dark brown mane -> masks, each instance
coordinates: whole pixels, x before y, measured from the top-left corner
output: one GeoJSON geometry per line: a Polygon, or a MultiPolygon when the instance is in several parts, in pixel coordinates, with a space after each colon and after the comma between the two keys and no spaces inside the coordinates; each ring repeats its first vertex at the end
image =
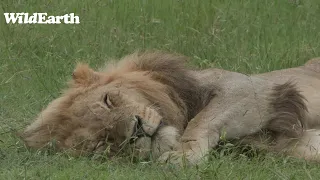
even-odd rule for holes
{"type": "Polygon", "coordinates": [[[134,62],[136,70],[143,71],[147,71],[151,73],[151,77],[155,80],[161,82],[169,87],[169,94],[171,98],[176,104],[182,108],[187,108],[188,115],[188,120],[192,119],[198,112],[201,109],[209,102],[210,98],[214,93],[214,89],[211,87],[201,87],[197,79],[191,75],[192,70],[186,67],[187,57],[181,55],[165,53],[156,51],[157,52],[147,52],[134,54],[137,58],[132,58],[134,62]],[[178,99],[182,99],[182,104],[178,99]],[[180,96],[178,98],[175,96],[180,96]]]}
{"type": "Polygon", "coordinates": [[[306,117],[306,113],[308,109],[306,105],[305,98],[298,90],[297,86],[291,81],[289,81],[284,84],[280,85],[276,85],[273,89],[273,93],[271,95],[270,104],[273,112],[275,112],[274,116],[269,123],[268,128],[269,129],[279,134],[283,134],[289,137],[297,138],[301,136],[304,130],[306,122],[305,121],[306,117]]]}

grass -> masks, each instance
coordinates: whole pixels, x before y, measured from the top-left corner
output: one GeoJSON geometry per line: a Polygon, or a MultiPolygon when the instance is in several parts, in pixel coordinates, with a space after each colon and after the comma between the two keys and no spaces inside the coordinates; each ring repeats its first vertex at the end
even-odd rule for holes
{"type": "Polygon", "coordinates": [[[160,165],[152,163],[136,163],[117,161],[98,162],[85,157],[74,158],[61,154],[50,155],[27,150],[14,133],[29,124],[47,103],[59,96],[60,89],[65,87],[65,81],[69,79],[76,62],[83,61],[96,68],[103,64],[108,58],[117,58],[139,49],[158,49],[181,53],[191,57],[194,65],[201,67],[217,67],[245,73],[257,73],[301,65],[309,59],[320,55],[320,3],[316,0],[284,0],[280,1],[260,0],[214,0],[200,1],[186,0],[182,1],[174,0],[151,1],[143,0],[102,1],[82,0],[37,1],[4,0],[0,2],[0,167],[0,179],[195,179],[320,179],[320,165],[290,158],[267,154],[257,155],[251,158],[244,155],[223,155],[216,157],[211,161],[200,166],[180,169],[169,165],[160,165]],[[80,17],[80,25],[6,25],[3,12],[46,12],[51,15],[61,15],[73,12],[80,17]]]}

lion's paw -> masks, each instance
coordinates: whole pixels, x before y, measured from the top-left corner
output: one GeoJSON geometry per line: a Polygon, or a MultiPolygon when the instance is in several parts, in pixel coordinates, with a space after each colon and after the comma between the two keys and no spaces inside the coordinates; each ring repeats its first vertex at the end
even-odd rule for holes
{"type": "Polygon", "coordinates": [[[158,160],[161,163],[166,163],[183,166],[190,165],[198,164],[202,158],[201,156],[196,153],[192,151],[168,151],[170,152],[166,152],[159,157],[158,160]]]}

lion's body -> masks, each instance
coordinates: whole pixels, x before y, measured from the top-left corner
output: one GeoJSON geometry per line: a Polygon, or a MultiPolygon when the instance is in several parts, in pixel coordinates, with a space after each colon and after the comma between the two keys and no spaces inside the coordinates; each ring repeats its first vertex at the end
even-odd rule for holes
{"type": "Polygon", "coordinates": [[[217,69],[210,69],[198,71],[182,67],[185,57],[161,53],[146,53],[127,56],[116,66],[109,65],[100,72],[96,72],[85,66],[79,66],[75,71],[69,89],[59,98],[53,101],[24,132],[22,136],[28,146],[38,148],[45,146],[53,139],[57,141],[58,150],[66,150],[70,149],[79,153],[101,152],[110,145],[115,155],[120,151],[126,148],[142,157],[146,157],[149,153],[163,161],[180,162],[183,155],[192,163],[196,163],[207,154],[210,149],[215,147],[222,136],[228,139],[265,148],[271,151],[282,152],[303,158],[320,160],[317,156],[320,139],[318,135],[320,102],[320,85],[319,60],[309,61],[305,66],[249,76],[244,74],[217,69]],[[133,147],[123,146],[125,144],[135,145],[133,147]]]}
{"type": "Polygon", "coordinates": [[[320,59],[312,59],[306,63],[306,65],[299,67],[287,69],[279,70],[261,74],[253,75],[256,77],[263,79],[267,81],[272,82],[279,84],[284,83],[289,80],[293,80],[297,85],[298,88],[301,93],[306,99],[306,103],[309,112],[307,113],[306,128],[310,129],[311,128],[320,128],[320,91],[319,93],[320,86],[320,59]]]}
{"type": "MultiPolygon", "coordinates": [[[[320,69],[320,59],[309,60],[306,66],[274,71],[262,74],[248,75],[214,68],[196,72],[194,74],[202,84],[210,84],[218,88],[219,90],[215,97],[201,113],[190,122],[182,138],[182,150],[188,157],[188,150],[190,154],[189,161],[198,162],[198,157],[202,157],[210,148],[215,146],[218,140],[213,137],[219,138],[223,133],[226,139],[237,139],[246,144],[251,144],[270,151],[281,152],[298,157],[320,161],[320,130],[319,128],[320,122],[320,71],[314,71],[320,69]],[[293,88],[298,91],[291,94],[286,94],[286,92],[282,92],[281,96],[285,96],[295,107],[294,103],[305,103],[306,108],[304,106],[293,108],[286,103],[278,105],[291,108],[284,113],[294,113],[294,111],[302,111],[297,114],[292,116],[293,121],[301,113],[301,121],[292,122],[288,124],[278,121],[270,125],[270,120],[273,119],[276,112],[270,105],[270,101],[279,101],[279,97],[272,97],[275,86],[289,89],[293,88]],[[266,129],[274,131],[278,131],[278,134],[270,136],[264,136],[265,132],[260,132],[260,129],[266,129]],[[285,126],[292,126],[293,131],[284,135],[286,130],[285,126]],[[294,125],[299,126],[303,124],[300,130],[294,130],[294,125]],[[193,152],[200,152],[203,154],[198,154],[193,152]],[[294,82],[295,86],[291,86],[294,82]],[[295,98],[300,95],[302,97],[295,98]],[[195,138],[197,136],[202,138],[195,138]]],[[[162,159],[170,158],[168,153],[162,159]]],[[[174,155],[178,155],[170,152],[170,156],[174,155]]],[[[174,158],[170,161],[177,161],[174,158]]]]}

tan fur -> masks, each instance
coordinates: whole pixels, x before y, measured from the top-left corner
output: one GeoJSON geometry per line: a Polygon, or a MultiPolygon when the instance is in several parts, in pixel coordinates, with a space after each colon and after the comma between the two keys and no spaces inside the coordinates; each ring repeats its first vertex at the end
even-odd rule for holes
{"type": "Polygon", "coordinates": [[[100,152],[110,149],[110,156],[128,152],[143,158],[149,157],[150,153],[161,161],[169,161],[175,163],[181,162],[184,156],[190,163],[198,163],[210,150],[216,146],[221,137],[267,149],[271,151],[281,152],[308,159],[317,159],[318,150],[308,151],[308,147],[315,145],[320,139],[316,133],[320,130],[304,130],[308,129],[317,129],[320,123],[319,115],[320,95],[317,91],[320,87],[319,60],[308,62],[305,66],[249,76],[242,74],[219,69],[193,70],[184,66],[186,60],[185,56],[157,52],[135,53],[125,57],[119,63],[110,63],[98,73],[84,64],[78,65],[73,74],[73,78],[69,84],[69,88],[63,93],[61,97],[53,101],[21,135],[28,146],[39,149],[55,141],[58,150],[69,151],[75,154],[84,154],[100,152]],[[305,144],[309,138],[313,144],[305,144]]]}

